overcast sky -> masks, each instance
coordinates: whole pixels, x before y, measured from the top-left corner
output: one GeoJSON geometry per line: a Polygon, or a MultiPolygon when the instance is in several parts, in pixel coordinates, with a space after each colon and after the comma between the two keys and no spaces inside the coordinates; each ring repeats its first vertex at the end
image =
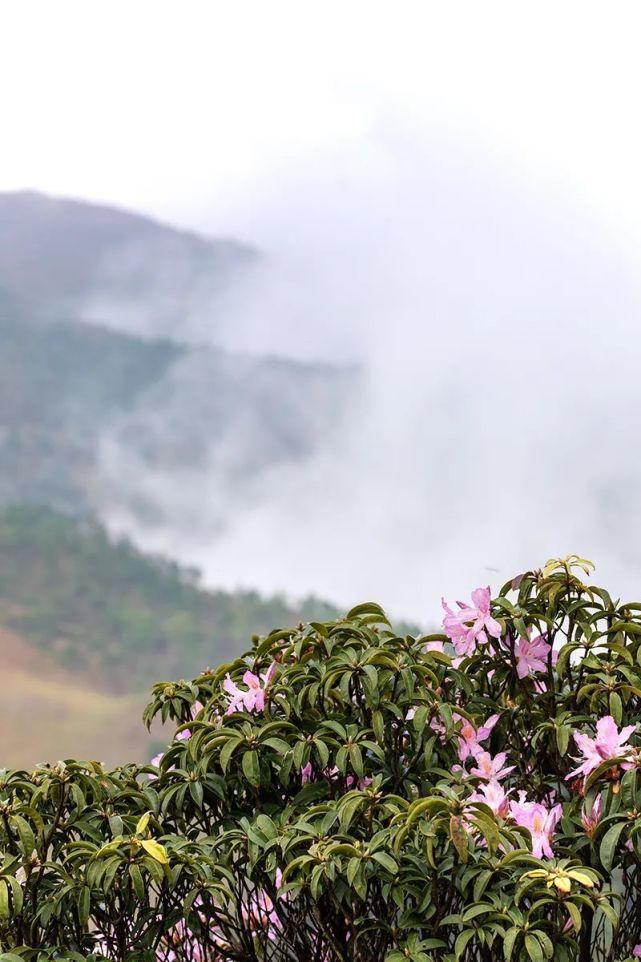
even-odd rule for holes
{"type": "Polygon", "coordinates": [[[127,0],[22,0],[3,4],[0,14],[0,99],[2,126],[0,189],[29,187],[104,200],[197,226],[252,234],[251,201],[285,170],[361,142],[399,114],[406,123],[468,139],[494,157],[579,197],[612,223],[632,249],[641,239],[641,127],[639,123],[641,8],[637,2],[557,2],[531,4],[487,2],[282,2],[127,0]]]}

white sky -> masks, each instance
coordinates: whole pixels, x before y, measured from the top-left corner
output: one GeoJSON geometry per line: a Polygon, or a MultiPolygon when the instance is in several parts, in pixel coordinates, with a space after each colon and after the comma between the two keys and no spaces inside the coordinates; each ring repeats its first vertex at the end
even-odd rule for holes
{"type": "Polygon", "coordinates": [[[0,11],[0,190],[27,187],[115,202],[185,223],[233,231],[235,202],[288,163],[303,163],[315,154],[358,141],[396,112],[418,125],[476,139],[488,153],[522,167],[532,177],[557,182],[562,189],[578,193],[634,246],[641,248],[641,127],[639,123],[641,7],[637,2],[468,3],[398,2],[243,2],[139,0],[22,0],[3,4],[0,11]]]}

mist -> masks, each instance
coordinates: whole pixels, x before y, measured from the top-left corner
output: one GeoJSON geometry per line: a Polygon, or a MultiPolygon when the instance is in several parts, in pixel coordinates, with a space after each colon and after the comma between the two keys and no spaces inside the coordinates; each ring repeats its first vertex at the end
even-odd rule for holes
{"type": "MultiPolygon", "coordinates": [[[[202,567],[206,583],[301,595],[312,591],[347,606],[374,597],[396,614],[428,622],[437,617],[441,594],[462,597],[479,583],[499,584],[517,571],[574,551],[598,561],[598,577],[632,593],[640,575],[641,460],[635,451],[641,395],[638,378],[640,290],[633,263],[595,213],[552,181],[537,181],[474,144],[443,135],[428,137],[387,126],[345,149],[338,148],[254,182],[248,190],[198,217],[213,235],[222,229],[263,252],[249,275],[226,295],[225,308],[210,325],[201,314],[183,323],[187,338],[237,351],[358,365],[348,402],[330,432],[307,458],[280,463],[254,475],[243,491],[220,492],[226,461],[261,440],[246,425],[216,453],[216,466],[171,485],[172,515],[188,523],[159,524],[132,531],[140,543],[202,567]]],[[[112,527],[131,531],[132,519],[112,518],[112,527]]],[[[287,395],[284,412],[306,402],[287,395]]]]}

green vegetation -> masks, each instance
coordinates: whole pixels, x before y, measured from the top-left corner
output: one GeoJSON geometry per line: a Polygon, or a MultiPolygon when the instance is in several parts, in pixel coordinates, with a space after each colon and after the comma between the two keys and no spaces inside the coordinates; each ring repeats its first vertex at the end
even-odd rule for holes
{"type": "Polygon", "coordinates": [[[116,691],[139,690],[150,675],[166,677],[191,675],[222,659],[234,656],[254,633],[267,631],[273,623],[290,624],[311,618],[336,617],[335,608],[312,597],[293,607],[280,596],[266,599],[251,591],[228,592],[203,590],[198,584],[198,573],[163,559],[144,555],[126,540],[111,540],[104,528],[93,520],[66,517],[44,506],[9,506],[0,512],[0,623],[46,654],[63,668],[116,691]]]}
{"type": "Polygon", "coordinates": [[[341,619],[272,631],[237,659],[187,681],[157,683],[143,717],[174,722],[174,737],[164,753],[147,765],[115,768],[71,759],[30,771],[0,771],[0,962],[421,962],[631,962],[641,954],[641,603],[620,603],[590,579],[591,564],[572,555],[511,578],[494,598],[485,586],[472,591],[472,604],[445,606],[444,633],[415,638],[396,631],[377,604],[360,604],[341,619]]]}

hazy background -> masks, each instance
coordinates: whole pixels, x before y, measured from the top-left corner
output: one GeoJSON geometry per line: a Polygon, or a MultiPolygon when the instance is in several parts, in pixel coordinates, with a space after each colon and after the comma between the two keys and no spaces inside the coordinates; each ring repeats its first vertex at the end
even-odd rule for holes
{"type": "MultiPolygon", "coordinates": [[[[571,550],[596,559],[599,577],[620,594],[639,593],[641,568],[640,354],[641,138],[638,122],[640,13],[637,4],[559,3],[242,3],[22,3],[0,13],[1,191],[34,191],[142,214],[171,228],[22,193],[0,197],[0,297],[6,295],[3,341],[8,381],[0,501],[47,505],[74,517],[92,517],[140,548],[202,570],[204,588],[282,596],[292,618],[310,593],[342,608],[372,596],[396,615],[427,626],[438,617],[440,594],[459,596],[571,550]]],[[[65,644],[40,613],[39,651],[65,651],[64,671],[74,671],[79,648],[65,644]]],[[[229,651],[253,618],[262,631],[275,610],[242,609],[246,623],[229,630],[229,651]]],[[[178,629],[165,645],[168,671],[184,672],[178,629]]],[[[5,623],[31,644],[23,604],[5,623]]],[[[136,648],[119,622],[119,652],[136,648]]]]}

